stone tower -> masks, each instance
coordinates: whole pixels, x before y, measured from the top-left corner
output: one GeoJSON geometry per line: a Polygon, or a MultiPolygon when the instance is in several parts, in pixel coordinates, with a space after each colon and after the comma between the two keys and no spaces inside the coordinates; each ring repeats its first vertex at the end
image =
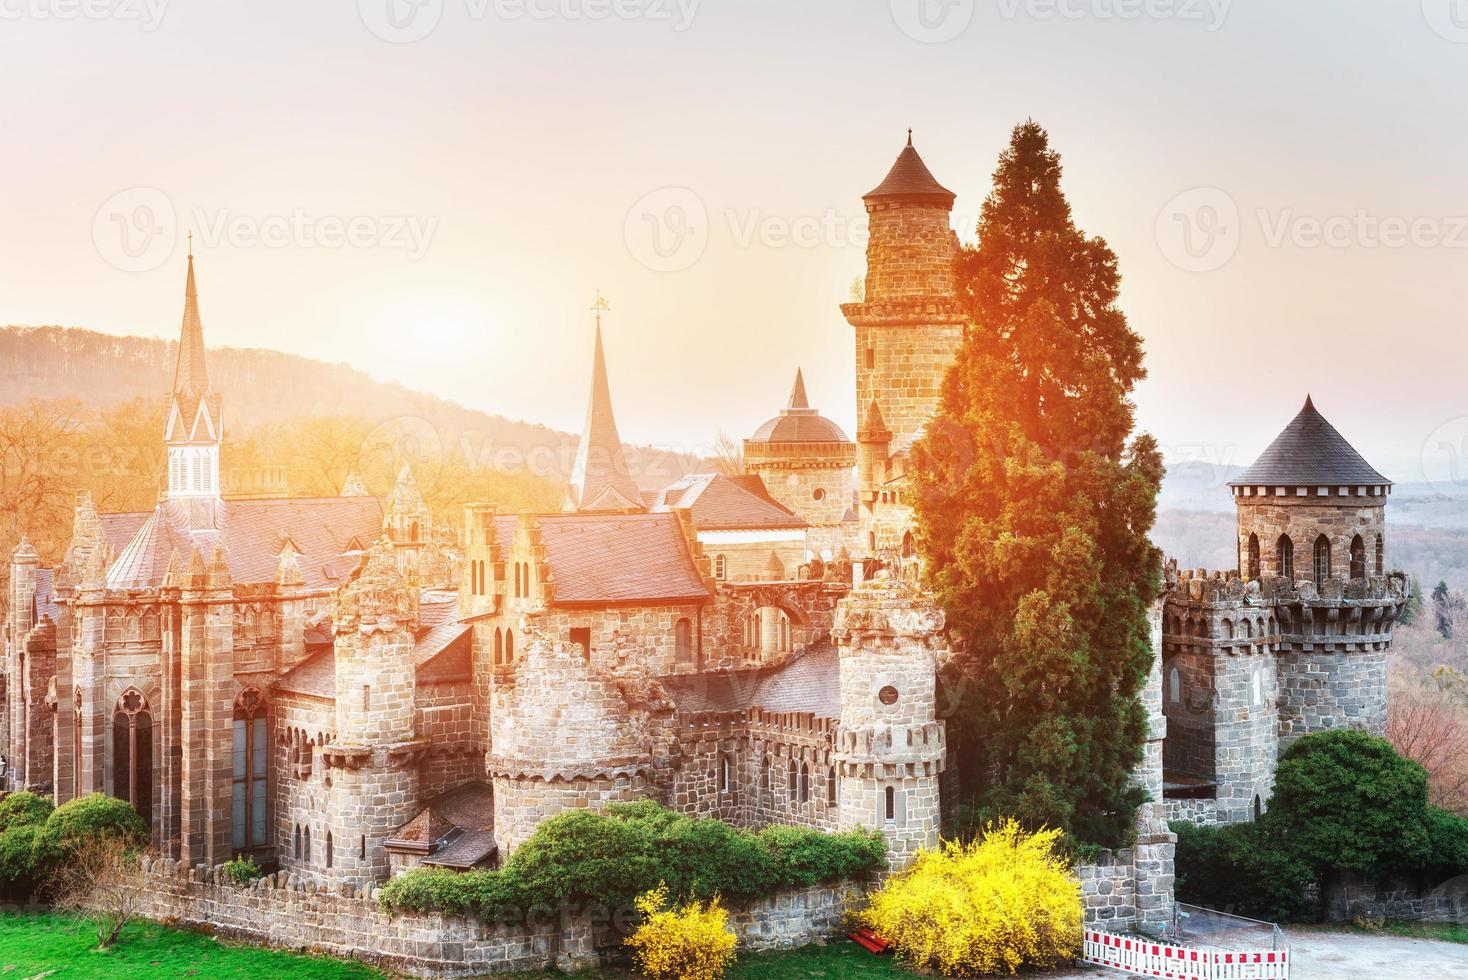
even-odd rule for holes
{"type": "Polygon", "coordinates": [[[942,380],[961,340],[963,320],[955,296],[954,264],[959,242],[948,221],[956,196],[936,181],[911,143],[912,135],[882,183],[862,198],[870,218],[864,300],[842,305],[843,314],[855,329],[857,417],[864,421],[858,434],[859,516],[867,550],[898,548],[905,530],[900,513],[889,520],[878,519],[877,510],[887,483],[902,474],[907,451],[937,409],[942,380]],[[873,417],[881,422],[885,439],[867,425],[873,417]]]}
{"type": "Polygon", "coordinates": [[[333,877],[359,884],[388,877],[388,855],[380,845],[399,827],[414,817],[419,809],[418,762],[426,745],[415,738],[414,705],[416,686],[413,632],[417,624],[417,590],[412,580],[399,573],[391,545],[381,541],[370,550],[365,562],[333,599],[332,609],[335,634],[335,742],[322,748],[322,759],[331,771],[333,804],[329,819],[327,845],[333,877]]]}
{"type": "Polygon", "coordinates": [[[798,369],[786,408],[764,424],[744,444],[744,461],[750,472],[760,476],[771,496],[810,525],[809,545],[828,561],[840,547],[840,529],[851,503],[851,470],[856,460],[856,448],[841,429],[809,405],[802,373],[798,369]]]}
{"type": "Polygon", "coordinates": [[[838,605],[831,634],[839,650],[840,727],[836,734],[839,828],[877,828],[886,835],[890,871],[900,870],[910,864],[919,849],[937,846],[940,821],[939,781],[946,753],[944,723],[936,717],[936,682],[938,657],[944,646],[944,614],[931,598],[896,580],[880,576],[858,587],[838,605]]]}
{"type": "Polygon", "coordinates": [[[174,499],[218,499],[220,486],[219,457],[222,432],[221,400],[210,387],[191,251],[188,258],[185,302],[173,389],[165,430],[168,465],[167,497],[174,499]]]}
{"type": "Polygon", "coordinates": [[[400,574],[406,575],[419,566],[421,557],[428,548],[432,529],[431,515],[424,502],[409,464],[404,462],[389,498],[383,525],[384,536],[392,545],[400,574]]]}

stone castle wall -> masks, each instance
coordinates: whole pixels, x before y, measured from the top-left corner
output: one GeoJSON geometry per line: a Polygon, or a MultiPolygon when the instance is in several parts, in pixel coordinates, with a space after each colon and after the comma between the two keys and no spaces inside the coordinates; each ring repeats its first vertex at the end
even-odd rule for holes
{"type": "Polygon", "coordinates": [[[800,465],[798,460],[785,459],[779,462],[763,463],[747,459],[750,468],[762,478],[769,493],[777,501],[813,526],[840,525],[852,502],[851,467],[855,462],[848,446],[848,457],[837,466],[823,465],[819,456],[809,465],[800,465]]]}

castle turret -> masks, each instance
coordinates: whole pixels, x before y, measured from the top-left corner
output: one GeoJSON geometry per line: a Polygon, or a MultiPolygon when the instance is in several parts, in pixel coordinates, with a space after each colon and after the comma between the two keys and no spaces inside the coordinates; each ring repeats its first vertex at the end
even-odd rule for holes
{"type": "Polygon", "coordinates": [[[839,543],[839,530],[851,505],[852,467],[856,460],[856,448],[841,429],[809,405],[802,373],[798,369],[787,405],[776,417],[766,421],[744,445],[744,461],[750,472],[760,476],[771,496],[812,526],[808,534],[812,550],[827,552],[824,557],[830,559],[839,543]]]}
{"type": "Polygon", "coordinates": [[[931,597],[884,576],[863,584],[842,600],[836,611],[831,635],[839,650],[840,727],[836,735],[835,757],[838,769],[839,826],[881,829],[887,840],[890,870],[898,871],[910,864],[919,849],[937,846],[940,817],[939,781],[946,754],[944,723],[937,718],[936,685],[938,655],[944,646],[944,614],[931,597]]]}
{"type": "Polygon", "coordinates": [[[332,798],[326,840],[332,877],[359,884],[388,877],[389,855],[380,845],[420,810],[418,764],[427,744],[415,738],[414,707],[416,691],[414,633],[417,623],[417,588],[399,572],[390,543],[380,542],[369,551],[364,563],[333,599],[332,616],[335,633],[335,742],[322,748],[322,760],[332,771],[332,798]]]}
{"type": "Polygon", "coordinates": [[[405,575],[419,566],[419,561],[428,546],[432,528],[430,512],[425,504],[409,464],[404,462],[389,498],[384,520],[383,529],[386,540],[391,543],[400,573],[405,575]]]}
{"type": "Polygon", "coordinates": [[[955,295],[954,263],[959,243],[948,222],[955,195],[938,183],[913,147],[910,132],[908,143],[881,184],[863,197],[870,222],[863,301],[842,305],[842,312],[855,329],[858,418],[866,418],[875,402],[889,435],[886,442],[858,437],[858,470],[862,473],[860,519],[869,550],[898,548],[907,529],[900,515],[880,521],[875,510],[883,502],[876,480],[889,469],[884,454],[904,455],[938,408],[942,379],[961,341],[963,320],[955,295]]]}
{"type": "Polygon", "coordinates": [[[221,399],[211,390],[198,302],[192,252],[188,257],[185,302],[173,388],[165,430],[168,464],[167,497],[172,498],[195,498],[218,499],[220,486],[219,455],[222,436],[221,399]]]}

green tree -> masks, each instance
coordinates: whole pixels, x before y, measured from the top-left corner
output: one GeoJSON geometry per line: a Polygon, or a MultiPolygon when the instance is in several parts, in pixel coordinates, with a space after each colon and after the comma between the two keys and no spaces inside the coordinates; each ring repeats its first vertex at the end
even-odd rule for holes
{"type": "Polygon", "coordinates": [[[1376,874],[1422,867],[1433,858],[1433,835],[1429,822],[1426,772],[1421,766],[1398,755],[1387,740],[1356,730],[1331,730],[1299,738],[1280,758],[1266,821],[1289,854],[1312,869],[1323,882],[1337,870],[1376,874]]]}
{"type": "Polygon", "coordinates": [[[1452,639],[1451,621],[1447,612],[1453,600],[1445,581],[1441,580],[1433,589],[1432,599],[1436,616],[1436,627],[1439,633],[1446,639],[1452,639]]]}
{"type": "Polygon", "coordinates": [[[968,649],[958,668],[962,702],[955,729],[967,789],[976,792],[980,814],[1013,814],[1027,824],[1060,826],[1083,839],[1107,845],[1122,841],[1141,793],[1130,778],[1141,757],[1146,724],[1138,696],[1152,659],[1147,613],[1159,589],[1160,553],[1148,542],[1164,467],[1154,439],[1134,431],[1133,387],[1144,375],[1141,342],[1116,304],[1120,279],[1114,254],[1103,240],[1079,231],[1060,187],[1061,165],[1043,129],[1031,120],[1017,127],[1000,161],[977,227],[977,243],[959,256],[958,282],[969,322],[954,364],[945,379],[939,413],[913,451],[915,504],[929,578],[968,649]]]}

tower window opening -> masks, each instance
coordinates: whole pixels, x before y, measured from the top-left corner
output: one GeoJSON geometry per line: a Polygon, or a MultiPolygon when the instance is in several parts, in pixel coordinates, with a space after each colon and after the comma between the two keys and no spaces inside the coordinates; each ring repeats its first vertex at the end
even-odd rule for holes
{"type": "Polygon", "coordinates": [[[875,369],[875,352],[874,348],[869,346],[865,350],[865,361],[867,369],[875,369]]]}
{"type": "Polygon", "coordinates": [[[590,661],[591,651],[591,629],[587,627],[575,627],[570,629],[569,634],[571,645],[579,650],[584,659],[590,661]]]}
{"type": "Polygon", "coordinates": [[[1314,580],[1317,585],[1323,584],[1331,575],[1331,545],[1329,539],[1323,534],[1317,537],[1314,546],[1314,580]]]}
{"type": "Polygon", "coordinates": [[[888,785],[885,789],[885,804],[884,819],[888,822],[894,822],[896,817],[895,794],[895,788],[888,785]]]}
{"type": "Polygon", "coordinates": [[[1364,542],[1359,534],[1353,537],[1350,546],[1350,579],[1364,579],[1366,575],[1366,554],[1364,542]]]}
{"type": "Polygon", "coordinates": [[[1260,546],[1257,534],[1251,533],[1248,542],[1248,554],[1247,575],[1249,579],[1256,579],[1260,577],[1260,546]]]}
{"type": "Polygon", "coordinates": [[[727,557],[723,554],[717,554],[714,559],[713,567],[715,579],[722,581],[727,579],[727,557]]]}
{"type": "Polygon", "coordinates": [[[1293,545],[1292,541],[1288,535],[1281,535],[1277,544],[1277,562],[1280,576],[1293,583],[1295,573],[1294,566],[1293,545]]]}
{"type": "Polygon", "coordinates": [[[1375,543],[1375,574],[1378,578],[1384,575],[1384,535],[1378,534],[1375,543]]]}

